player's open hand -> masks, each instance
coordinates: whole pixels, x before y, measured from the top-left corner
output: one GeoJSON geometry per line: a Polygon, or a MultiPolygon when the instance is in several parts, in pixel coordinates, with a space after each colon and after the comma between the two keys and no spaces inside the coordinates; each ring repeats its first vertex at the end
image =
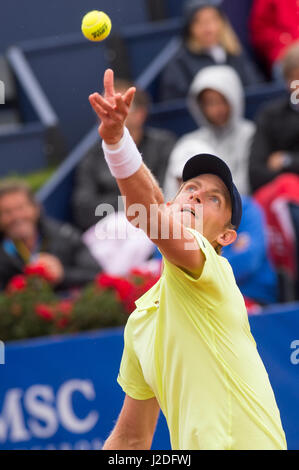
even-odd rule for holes
{"type": "Polygon", "coordinates": [[[116,93],[114,87],[114,74],[111,69],[107,69],[104,76],[104,88],[105,92],[103,97],[99,93],[95,93],[89,96],[89,100],[92,107],[101,121],[99,128],[99,133],[103,140],[108,144],[115,144],[119,142],[123,136],[125,123],[131,105],[133,101],[136,90],[134,87],[128,89],[125,94],[116,93]]]}

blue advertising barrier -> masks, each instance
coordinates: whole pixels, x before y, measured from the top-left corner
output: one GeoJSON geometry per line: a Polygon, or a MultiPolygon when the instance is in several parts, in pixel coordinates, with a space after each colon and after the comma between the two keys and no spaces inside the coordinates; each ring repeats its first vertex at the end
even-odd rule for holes
{"type": "MultiPolygon", "coordinates": [[[[122,405],[124,395],[116,380],[123,347],[123,329],[113,329],[73,336],[17,342],[6,345],[5,356],[5,365],[0,365],[0,449],[100,449],[114,425],[122,405]]],[[[299,303],[274,310],[269,310],[264,315],[250,317],[251,328],[274,389],[287,439],[289,449],[299,449],[299,303]]],[[[164,418],[161,414],[153,444],[153,449],[170,449],[169,435],[164,418]]]]}
{"type": "Polygon", "coordinates": [[[260,316],[252,317],[250,322],[252,333],[256,341],[259,352],[262,358],[270,379],[275,394],[287,440],[289,450],[299,450],[299,306],[295,304],[288,307],[283,311],[280,307],[271,309],[273,313],[260,316]]]}
{"type": "MultiPolygon", "coordinates": [[[[85,334],[67,338],[61,337],[20,342],[6,346],[5,353],[5,365],[0,365],[0,449],[58,449],[93,450],[100,449],[113,427],[121,408],[124,395],[116,380],[123,347],[123,329],[114,329],[100,332],[85,334]]],[[[169,449],[170,447],[166,424],[161,418],[153,445],[155,449],[169,449]]]]}

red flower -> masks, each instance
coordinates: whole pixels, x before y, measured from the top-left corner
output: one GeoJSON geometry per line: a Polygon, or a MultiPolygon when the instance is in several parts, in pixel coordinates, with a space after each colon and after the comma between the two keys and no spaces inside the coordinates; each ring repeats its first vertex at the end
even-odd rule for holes
{"type": "Polygon", "coordinates": [[[7,287],[7,291],[10,293],[18,292],[23,290],[26,288],[27,284],[27,282],[25,276],[21,275],[15,275],[10,281],[7,287]]]}
{"type": "Polygon", "coordinates": [[[131,282],[126,279],[115,277],[105,274],[101,274],[97,276],[96,280],[96,284],[100,289],[110,288],[114,289],[118,298],[123,304],[127,312],[130,313],[135,309],[135,301],[151,288],[158,280],[160,276],[153,276],[152,273],[147,272],[146,274],[136,269],[130,273],[131,277],[135,276],[139,278],[140,282],[136,285],[136,283],[131,282]]]}
{"type": "Polygon", "coordinates": [[[147,280],[143,287],[144,294],[146,292],[150,289],[158,282],[159,278],[159,276],[154,276],[156,277],[152,277],[152,279],[147,280]]]}
{"type": "Polygon", "coordinates": [[[123,301],[130,295],[131,295],[133,290],[134,290],[134,285],[125,279],[120,278],[104,274],[101,274],[96,277],[96,285],[101,288],[111,288],[115,289],[117,293],[120,300],[123,301]]]}
{"type": "Polygon", "coordinates": [[[61,329],[65,328],[68,324],[69,323],[69,319],[65,317],[64,318],[60,318],[56,323],[57,327],[61,329]]]}
{"type": "Polygon", "coordinates": [[[58,312],[65,316],[69,316],[71,314],[73,307],[73,302],[69,300],[64,300],[59,302],[56,308],[58,312]]]}
{"type": "Polygon", "coordinates": [[[73,301],[69,300],[61,300],[61,301],[57,303],[54,310],[55,312],[55,322],[56,326],[60,329],[64,329],[69,323],[71,314],[73,309],[73,301]]]}
{"type": "Polygon", "coordinates": [[[115,283],[115,288],[118,294],[119,298],[122,302],[132,296],[135,290],[135,288],[133,284],[132,284],[128,281],[124,279],[117,279],[115,283]]]}
{"type": "Polygon", "coordinates": [[[53,320],[54,316],[54,314],[52,310],[48,305],[44,304],[39,304],[35,306],[35,312],[37,315],[38,316],[47,321],[49,321],[53,320]]]}
{"type": "Polygon", "coordinates": [[[137,268],[135,268],[130,271],[130,275],[140,277],[150,276],[151,274],[152,273],[148,270],[145,270],[147,271],[137,268]]]}
{"type": "Polygon", "coordinates": [[[126,310],[128,314],[130,314],[134,311],[136,307],[135,302],[138,299],[136,298],[128,300],[124,303],[124,305],[126,310]]]}
{"type": "Polygon", "coordinates": [[[53,277],[45,267],[44,265],[40,264],[36,263],[38,264],[30,264],[25,267],[24,271],[25,275],[30,276],[37,276],[42,278],[50,282],[53,280],[53,277]]]}
{"type": "Polygon", "coordinates": [[[116,278],[106,274],[102,274],[102,273],[97,276],[96,277],[95,282],[97,286],[97,287],[104,288],[109,288],[114,287],[116,278]]]}

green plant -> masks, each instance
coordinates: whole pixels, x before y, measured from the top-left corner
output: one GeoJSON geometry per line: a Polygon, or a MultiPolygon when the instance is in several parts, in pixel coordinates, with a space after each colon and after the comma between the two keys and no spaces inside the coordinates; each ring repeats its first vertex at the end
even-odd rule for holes
{"type": "Polygon", "coordinates": [[[51,284],[51,279],[43,266],[36,265],[26,267],[23,275],[19,275],[12,278],[5,291],[0,296],[0,339],[5,341],[59,334],[72,333],[89,330],[113,327],[125,325],[128,315],[135,309],[135,301],[157,281],[158,277],[151,274],[134,271],[126,279],[110,276],[103,273],[97,276],[93,283],[87,285],[83,290],[70,293],[68,298],[62,298],[56,294],[51,284]]]}

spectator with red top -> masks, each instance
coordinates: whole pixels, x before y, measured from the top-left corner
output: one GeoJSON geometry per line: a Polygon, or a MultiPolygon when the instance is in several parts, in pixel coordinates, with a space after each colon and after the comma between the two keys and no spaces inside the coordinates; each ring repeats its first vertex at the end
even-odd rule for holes
{"type": "Polygon", "coordinates": [[[271,69],[274,65],[278,63],[286,48],[290,46],[295,41],[299,39],[299,0],[254,0],[252,10],[250,22],[251,37],[252,43],[260,57],[266,62],[267,66],[271,69]]]}
{"type": "Polygon", "coordinates": [[[25,183],[18,181],[5,181],[0,186],[0,289],[4,289],[12,278],[25,272],[29,274],[37,274],[44,277],[53,284],[56,289],[67,289],[73,287],[79,287],[93,280],[97,273],[101,271],[101,267],[91,254],[81,239],[79,232],[69,225],[61,223],[45,216],[30,189],[25,183]]]}

